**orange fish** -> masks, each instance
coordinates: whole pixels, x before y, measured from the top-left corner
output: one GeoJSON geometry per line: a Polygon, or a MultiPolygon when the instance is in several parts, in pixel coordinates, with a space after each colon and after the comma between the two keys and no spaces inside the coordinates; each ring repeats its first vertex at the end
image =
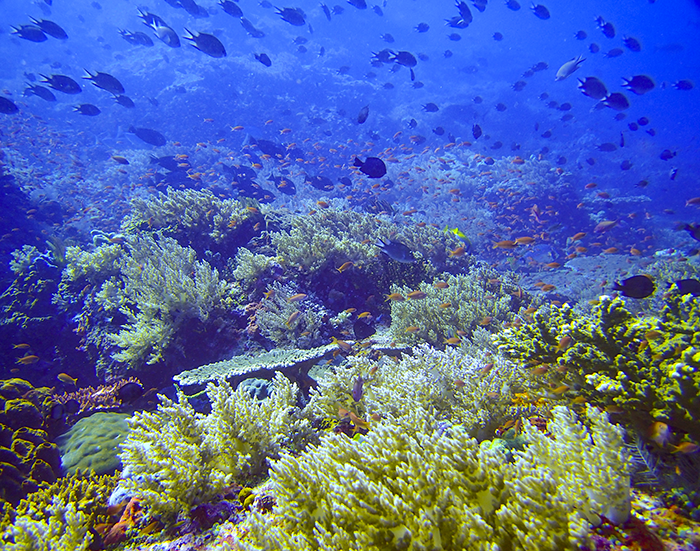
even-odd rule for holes
{"type": "Polygon", "coordinates": [[[604,249],[602,252],[606,254],[613,254],[618,252],[620,250],[616,247],[609,247],[611,248],[604,249]]]}
{"type": "Polygon", "coordinates": [[[439,308],[448,308],[452,306],[453,305],[449,302],[447,302],[439,305],[439,308]]]}
{"type": "Polygon", "coordinates": [[[463,256],[466,252],[466,248],[464,246],[460,246],[454,250],[449,251],[449,257],[459,257],[463,256]]]}
{"type": "Polygon", "coordinates": [[[354,263],[349,261],[343,264],[338,268],[337,269],[338,272],[341,273],[347,270],[354,265],[354,263]]]}
{"type": "Polygon", "coordinates": [[[519,237],[515,239],[515,243],[519,244],[520,245],[527,245],[531,244],[535,242],[535,238],[526,236],[522,236],[524,237],[519,237]]]}
{"type": "Polygon", "coordinates": [[[337,339],[336,337],[332,337],[332,344],[338,345],[343,351],[348,352],[352,351],[352,345],[349,343],[345,341],[337,339]]]}
{"type": "Polygon", "coordinates": [[[551,262],[547,264],[545,264],[545,267],[555,269],[553,268],[557,268],[561,266],[560,263],[556,262],[551,262]]]}
{"type": "Polygon", "coordinates": [[[407,297],[410,299],[415,300],[420,300],[425,298],[428,296],[425,292],[418,290],[408,293],[407,297]]]}
{"type": "Polygon", "coordinates": [[[291,327],[292,323],[297,320],[301,313],[301,312],[297,310],[293,312],[292,312],[288,318],[288,319],[285,324],[287,327],[291,327]]]}
{"type": "Polygon", "coordinates": [[[512,249],[516,247],[517,243],[513,241],[509,240],[502,240],[504,241],[495,242],[493,243],[493,247],[494,249],[498,248],[503,249],[512,249]]]}
{"type": "Polygon", "coordinates": [[[587,235],[586,232],[578,232],[570,239],[573,241],[578,241],[580,240],[587,235]]]}
{"type": "Polygon", "coordinates": [[[287,298],[287,302],[298,302],[304,300],[307,296],[308,295],[303,293],[299,293],[287,298]]]}
{"type": "Polygon", "coordinates": [[[371,317],[371,313],[367,311],[366,311],[364,312],[363,312],[358,315],[358,319],[367,318],[367,317],[371,317]]]}
{"type": "Polygon", "coordinates": [[[415,333],[419,331],[419,328],[416,326],[410,326],[405,329],[405,332],[410,333],[415,333]]]}
{"type": "Polygon", "coordinates": [[[398,293],[392,293],[387,295],[386,296],[386,301],[404,301],[405,297],[402,295],[398,293]]]}
{"type": "Polygon", "coordinates": [[[672,446],[672,453],[682,453],[686,454],[693,453],[700,449],[700,445],[689,441],[685,441],[687,442],[683,442],[677,446],[672,446]]]}
{"type": "Polygon", "coordinates": [[[26,365],[32,364],[38,361],[39,357],[35,355],[28,355],[17,359],[16,363],[26,365]]]}
{"type": "Polygon", "coordinates": [[[597,224],[594,229],[594,233],[603,233],[610,230],[618,224],[619,220],[609,221],[608,219],[597,224]]]}
{"type": "Polygon", "coordinates": [[[557,350],[561,351],[566,349],[572,344],[573,340],[571,336],[569,335],[564,335],[559,341],[557,346],[557,350]]]}
{"type": "Polygon", "coordinates": [[[457,337],[452,337],[444,339],[444,344],[453,345],[457,345],[461,343],[461,339],[457,337]]]}
{"type": "Polygon", "coordinates": [[[30,345],[25,343],[20,343],[22,344],[13,344],[13,349],[29,349],[30,347],[30,345]]]}
{"type": "Polygon", "coordinates": [[[655,421],[651,426],[649,430],[649,438],[657,444],[658,446],[663,447],[669,442],[671,436],[671,432],[667,424],[659,421],[655,421]]]}
{"type": "Polygon", "coordinates": [[[434,287],[438,288],[439,289],[445,289],[449,287],[449,285],[448,283],[443,281],[439,281],[439,282],[434,283],[434,287]]]}
{"type": "Polygon", "coordinates": [[[541,291],[548,292],[553,290],[557,287],[555,285],[551,284],[546,284],[541,287],[541,291]]]}
{"type": "Polygon", "coordinates": [[[245,209],[254,214],[258,214],[259,212],[259,210],[255,207],[249,206],[245,209]]]}
{"type": "Polygon", "coordinates": [[[320,208],[324,208],[325,209],[330,207],[329,203],[328,203],[324,201],[317,201],[317,203],[316,203],[320,208]]]}

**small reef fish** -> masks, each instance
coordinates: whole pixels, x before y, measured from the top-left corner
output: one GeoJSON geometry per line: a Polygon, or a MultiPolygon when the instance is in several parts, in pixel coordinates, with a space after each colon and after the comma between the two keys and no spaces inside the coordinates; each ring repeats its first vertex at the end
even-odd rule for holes
{"type": "Polygon", "coordinates": [[[664,447],[669,441],[671,437],[671,432],[667,424],[659,421],[652,423],[649,432],[649,438],[654,442],[660,447],[664,447]]]}
{"type": "Polygon", "coordinates": [[[457,345],[461,343],[461,339],[458,337],[452,337],[444,339],[444,344],[453,345],[457,345]]]}
{"type": "Polygon", "coordinates": [[[57,379],[62,382],[66,384],[70,384],[76,387],[77,387],[77,378],[74,378],[70,376],[65,373],[61,373],[57,375],[57,379]]]}
{"type": "Polygon", "coordinates": [[[620,291],[622,295],[632,298],[641,299],[649,297],[655,290],[655,285],[653,280],[650,276],[644,275],[636,275],[619,282],[615,282],[613,286],[613,291],[620,291]]]}
{"type": "Polygon", "coordinates": [[[353,385],[352,394],[353,400],[358,403],[362,397],[363,393],[363,385],[364,381],[361,375],[358,376],[353,385]]]}
{"type": "Polygon", "coordinates": [[[13,344],[13,349],[29,349],[30,347],[30,345],[25,343],[21,343],[19,344],[13,344]]]}
{"type": "Polygon", "coordinates": [[[700,449],[700,445],[689,441],[685,441],[687,442],[683,442],[677,446],[672,446],[672,453],[680,453],[687,454],[696,452],[700,449]]]}
{"type": "Polygon", "coordinates": [[[290,327],[293,322],[297,320],[301,313],[301,312],[297,310],[293,312],[292,312],[289,317],[286,323],[287,327],[290,327]]]}
{"type": "Polygon", "coordinates": [[[308,295],[303,293],[299,293],[287,298],[287,302],[299,302],[305,299],[308,295]]]}
{"type": "Polygon", "coordinates": [[[428,296],[425,292],[418,290],[408,293],[407,297],[410,299],[415,300],[419,300],[424,299],[428,296]]]}
{"type": "Polygon", "coordinates": [[[28,355],[17,359],[16,363],[20,364],[25,365],[33,364],[39,360],[39,357],[35,355],[28,355]]]}
{"type": "Polygon", "coordinates": [[[386,296],[386,301],[395,301],[400,302],[405,301],[405,297],[402,295],[398,293],[392,293],[387,295],[386,296]]]}
{"type": "Polygon", "coordinates": [[[355,265],[353,264],[355,263],[349,261],[344,263],[336,270],[340,273],[342,273],[355,265]]]}
{"type": "Polygon", "coordinates": [[[434,287],[440,289],[445,289],[449,287],[449,285],[448,283],[443,281],[439,281],[439,282],[434,283],[434,287]]]}
{"type": "Polygon", "coordinates": [[[351,352],[352,350],[352,345],[349,343],[345,341],[337,339],[336,337],[332,337],[332,344],[339,345],[340,349],[346,352],[351,352]]]}

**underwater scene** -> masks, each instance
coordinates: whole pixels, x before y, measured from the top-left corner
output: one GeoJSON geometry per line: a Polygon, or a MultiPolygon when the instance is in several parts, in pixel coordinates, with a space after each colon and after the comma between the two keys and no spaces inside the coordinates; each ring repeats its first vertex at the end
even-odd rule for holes
{"type": "Polygon", "coordinates": [[[700,0],[24,0],[0,0],[0,544],[2,550],[239,550],[700,551],[700,0]]]}

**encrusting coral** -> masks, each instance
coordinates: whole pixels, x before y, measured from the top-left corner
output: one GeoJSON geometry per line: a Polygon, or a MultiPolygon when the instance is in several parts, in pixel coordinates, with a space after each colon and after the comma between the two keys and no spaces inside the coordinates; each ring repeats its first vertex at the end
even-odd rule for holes
{"type": "Polygon", "coordinates": [[[672,430],[688,434],[694,441],[700,441],[700,370],[700,346],[697,329],[700,325],[700,300],[690,295],[670,294],[658,315],[637,317],[630,313],[622,298],[603,296],[591,315],[579,315],[567,303],[561,307],[543,307],[534,314],[532,323],[509,329],[496,336],[499,349],[510,356],[534,365],[551,366],[550,375],[602,407],[616,407],[624,418],[645,431],[654,421],[666,422],[672,430]]]}
{"type": "Polygon", "coordinates": [[[153,512],[170,518],[214,497],[235,480],[254,478],[264,472],[267,458],[277,457],[284,448],[298,449],[309,422],[300,418],[296,406],[298,388],[282,375],[276,375],[273,384],[273,389],[268,398],[259,402],[242,387],[234,390],[224,381],[207,385],[207,393],[212,405],[212,411],[207,415],[196,413],[183,394],[179,392],[177,404],[161,395],[161,403],[156,412],[138,412],[129,420],[130,431],[120,456],[124,466],[120,486],[135,494],[153,512]]]}
{"type": "Polygon", "coordinates": [[[270,477],[278,501],[272,515],[252,512],[245,524],[246,538],[237,545],[246,550],[446,549],[501,550],[574,550],[585,544],[590,526],[600,523],[602,515],[618,523],[626,520],[630,507],[628,463],[622,447],[622,430],[609,423],[605,415],[590,407],[586,412],[591,429],[585,429],[565,407],[554,408],[554,420],[549,423],[551,438],[527,423],[523,433],[529,444],[509,461],[503,448],[488,441],[479,443],[458,426],[442,432],[420,415],[415,416],[415,430],[412,434],[390,421],[382,421],[359,440],[330,434],[299,456],[286,453],[271,465],[270,477]]]}

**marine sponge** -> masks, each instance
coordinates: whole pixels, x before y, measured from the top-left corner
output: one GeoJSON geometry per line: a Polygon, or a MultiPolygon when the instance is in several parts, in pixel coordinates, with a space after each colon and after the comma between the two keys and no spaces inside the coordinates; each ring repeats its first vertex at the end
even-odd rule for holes
{"type": "Polygon", "coordinates": [[[590,525],[600,523],[600,515],[616,515],[615,521],[624,521],[629,511],[629,478],[620,429],[609,423],[604,415],[589,407],[587,414],[591,427],[589,432],[565,407],[555,407],[551,439],[529,425],[523,431],[530,444],[524,452],[514,452],[514,462],[509,463],[503,450],[487,441],[480,445],[457,426],[442,434],[417,418],[415,433],[408,433],[401,427],[384,420],[359,440],[331,434],[298,457],[287,453],[271,464],[270,477],[278,500],[273,515],[251,514],[246,522],[247,540],[239,544],[244,549],[365,549],[370,550],[397,549],[550,550],[578,549],[586,543],[590,525]]]}
{"type": "Polygon", "coordinates": [[[274,378],[273,392],[260,403],[243,388],[233,389],[225,382],[207,385],[207,393],[212,404],[212,412],[207,415],[196,413],[184,395],[179,391],[177,404],[163,396],[157,412],[138,412],[129,420],[130,430],[120,456],[124,467],[120,486],[132,492],[156,513],[172,518],[181,511],[188,511],[195,505],[212,499],[234,480],[261,474],[266,467],[265,458],[278,456],[282,448],[291,446],[306,429],[307,421],[295,418],[297,387],[280,374],[274,378]]]}

